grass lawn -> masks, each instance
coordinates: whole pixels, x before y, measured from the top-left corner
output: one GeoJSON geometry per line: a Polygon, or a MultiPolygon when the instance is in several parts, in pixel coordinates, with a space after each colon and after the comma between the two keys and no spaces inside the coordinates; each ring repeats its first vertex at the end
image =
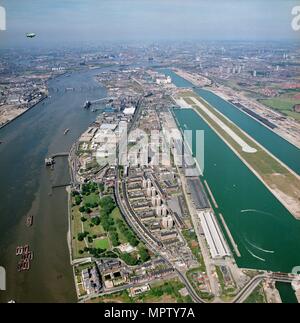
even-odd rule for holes
{"type": "MultiPolygon", "coordinates": [[[[84,230],[87,232],[89,232],[89,235],[93,236],[94,235],[98,235],[96,236],[106,233],[101,225],[101,224],[97,226],[95,225],[92,227],[90,226],[91,222],[89,219],[83,223],[84,227],[84,230]]],[[[86,218],[88,218],[87,216],[86,218]]]]}
{"type": "Polygon", "coordinates": [[[107,249],[105,250],[109,249],[110,245],[109,246],[109,242],[107,238],[103,238],[105,239],[96,239],[94,240],[94,244],[95,248],[96,248],[107,249]]]}
{"type": "Polygon", "coordinates": [[[96,193],[91,193],[88,195],[83,195],[83,201],[84,205],[86,203],[90,203],[92,205],[96,203],[99,203],[100,199],[98,194],[96,193]]]}
{"type": "Polygon", "coordinates": [[[133,298],[135,303],[173,303],[188,303],[192,302],[190,296],[184,297],[180,295],[179,290],[185,287],[177,278],[162,282],[156,282],[151,284],[151,289],[144,293],[133,298]]]}
{"type": "Polygon", "coordinates": [[[248,297],[244,302],[245,303],[266,303],[266,301],[263,289],[261,285],[261,283],[248,297]]]}
{"type": "Polygon", "coordinates": [[[111,215],[112,217],[115,221],[115,227],[117,230],[118,235],[120,243],[123,244],[123,243],[127,243],[127,239],[125,237],[120,231],[118,225],[116,223],[117,220],[120,219],[124,222],[126,226],[127,226],[126,222],[124,220],[121,215],[120,211],[118,207],[117,207],[112,211],[111,215]]]}
{"type": "Polygon", "coordinates": [[[299,121],[300,121],[300,113],[294,112],[292,107],[296,104],[300,104],[300,100],[294,98],[289,95],[284,95],[277,98],[264,99],[260,100],[260,102],[267,106],[275,110],[277,110],[299,121]]]}
{"type": "Polygon", "coordinates": [[[78,241],[77,237],[78,233],[82,232],[82,223],[80,219],[81,218],[81,214],[79,211],[79,206],[74,206],[71,210],[71,218],[72,216],[71,225],[71,230],[72,234],[71,238],[72,244],[72,253],[74,258],[78,258],[88,256],[88,254],[87,253],[79,254],[79,250],[83,250],[86,246],[84,241],[78,241]]]}

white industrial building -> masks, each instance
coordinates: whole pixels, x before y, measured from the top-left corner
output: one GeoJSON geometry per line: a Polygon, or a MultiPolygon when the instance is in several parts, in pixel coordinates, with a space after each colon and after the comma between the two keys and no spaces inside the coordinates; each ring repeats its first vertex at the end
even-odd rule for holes
{"type": "Polygon", "coordinates": [[[123,111],[124,114],[127,115],[133,115],[135,111],[136,108],[134,107],[126,107],[123,111]]]}
{"type": "Polygon", "coordinates": [[[221,231],[221,230],[214,215],[211,211],[202,211],[198,213],[200,218],[202,227],[209,247],[212,258],[221,258],[226,256],[230,256],[230,250],[221,231]]]}

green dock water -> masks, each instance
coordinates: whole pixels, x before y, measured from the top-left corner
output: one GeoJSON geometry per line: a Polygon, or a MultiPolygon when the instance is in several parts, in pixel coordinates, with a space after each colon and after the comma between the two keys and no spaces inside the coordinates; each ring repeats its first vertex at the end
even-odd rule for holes
{"type": "MultiPolygon", "coordinates": [[[[193,109],[174,109],[174,114],[181,129],[204,130],[204,167],[203,180],[206,179],[219,207],[218,212],[222,213],[242,256],[235,259],[240,267],[263,269],[275,271],[291,272],[294,266],[300,265],[300,221],[296,220],[267,189],[263,184],[232,151],[199,116],[193,109]]],[[[193,153],[196,154],[195,149],[195,139],[193,145],[193,153]]]]}

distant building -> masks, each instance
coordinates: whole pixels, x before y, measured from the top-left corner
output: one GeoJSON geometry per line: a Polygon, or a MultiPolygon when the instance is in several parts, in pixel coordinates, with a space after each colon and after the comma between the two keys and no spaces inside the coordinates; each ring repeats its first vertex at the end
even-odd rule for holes
{"type": "Polygon", "coordinates": [[[133,115],[135,113],[135,109],[137,108],[134,107],[127,107],[129,108],[125,108],[123,111],[124,114],[127,115],[133,115]]]}

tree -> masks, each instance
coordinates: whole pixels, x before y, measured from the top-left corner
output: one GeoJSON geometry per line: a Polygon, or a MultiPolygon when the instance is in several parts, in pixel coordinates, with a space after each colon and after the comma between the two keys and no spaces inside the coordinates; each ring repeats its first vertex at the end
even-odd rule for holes
{"type": "Polygon", "coordinates": [[[100,199],[99,204],[101,208],[105,213],[110,214],[115,207],[115,203],[112,197],[110,196],[104,196],[104,197],[100,199]]]}
{"type": "Polygon", "coordinates": [[[85,233],[78,233],[78,238],[77,236],[78,240],[79,241],[83,241],[86,236],[85,233]]]}
{"type": "Polygon", "coordinates": [[[88,220],[84,217],[81,217],[81,221],[84,222],[88,220]]]}
{"type": "Polygon", "coordinates": [[[143,246],[142,245],[139,249],[139,254],[142,262],[145,262],[149,260],[150,258],[150,256],[147,249],[143,246]]]}
{"type": "Polygon", "coordinates": [[[119,246],[120,242],[119,241],[119,237],[117,232],[110,232],[110,236],[112,244],[114,247],[119,246]]]}
{"type": "Polygon", "coordinates": [[[99,186],[98,184],[100,192],[104,192],[104,184],[103,183],[99,183],[99,186]]]}
{"type": "Polygon", "coordinates": [[[127,264],[131,266],[133,266],[137,264],[138,263],[137,259],[132,256],[128,253],[121,253],[120,256],[121,259],[127,264]]]}
{"type": "Polygon", "coordinates": [[[79,208],[79,210],[81,213],[85,212],[85,208],[86,207],[82,206],[79,208]]]}
{"type": "Polygon", "coordinates": [[[85,207],[85,211],[88,215],[89,214],[93,211],[89,208],[85,207]]]}
{"type": "Polygon", "coordinates": [[[76,195],[75,198],[75,203],[76,205],[80,205],[81,201],[82,201],[82,197],[80,195],[76,195]]]}
{"type": "Polygon", "coordinates": [[[91,222],[95,225],[98,226],[99,225],[101,221],[100,222],[100,218],[101,217],[97,216],[93,218],[92,218],[91,222]]]}

